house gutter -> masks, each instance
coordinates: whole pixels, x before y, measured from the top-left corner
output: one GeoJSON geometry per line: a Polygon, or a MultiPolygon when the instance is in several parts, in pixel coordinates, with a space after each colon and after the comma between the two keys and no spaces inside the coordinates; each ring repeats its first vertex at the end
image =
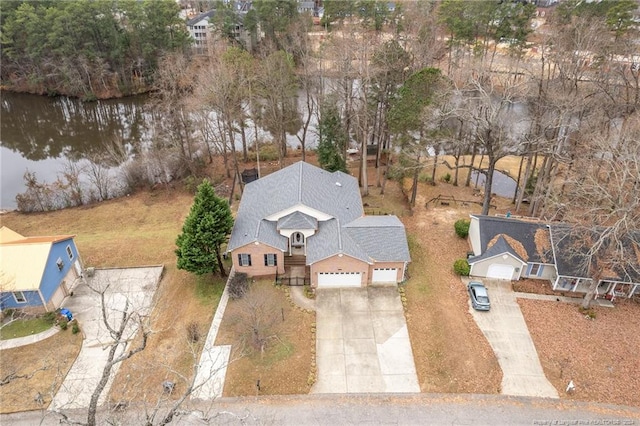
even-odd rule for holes
{"type": "Polygon", "coordinates": [[[547,229],[548,228],[549,232],[549,236],[551,244],[554,265],[553,265],[556,272],[556,278],[553,284],[553,290],[556,290],[560,277],[560,275],[557,268],[557,261],[556,257],[555,246],[553,238],[553,233],[550,225],[546,224],[547,229]]]}
{"type": "Polygon", "coordinates": [[[46,304],[40,289],[39,287],[37,291],[42,303],[43,307],[44,307],[46,312],[49,312],[49,310],[46,304]]]}

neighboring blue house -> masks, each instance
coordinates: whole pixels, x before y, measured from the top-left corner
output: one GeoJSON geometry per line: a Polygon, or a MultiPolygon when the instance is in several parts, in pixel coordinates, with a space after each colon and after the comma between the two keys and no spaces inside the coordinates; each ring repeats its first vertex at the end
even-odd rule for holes
{"type": "Polygon", "coordinates": [[[4,226],[0,230],[0,310],[9,309],[24,309],[35,312],[53,311],[60,307],[62,303],[82,278],[83,266],[72,235],[33,237],[25,237],[4,226]]]}

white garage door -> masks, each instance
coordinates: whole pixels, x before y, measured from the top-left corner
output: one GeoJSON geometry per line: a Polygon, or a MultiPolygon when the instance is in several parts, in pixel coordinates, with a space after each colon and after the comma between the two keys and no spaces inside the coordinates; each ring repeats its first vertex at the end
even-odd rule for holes
{"type": "Polygon", "coordinates": [[[342,273],[318,273],[318,288],[325,287],[361,287],[361,273],[351,272],[344,272],[342,273]]]}
{"type": "Polygon", "coordinates": [[[508,280],[512,280],[513,275],[514,271],[514,267],[510,265],[502,264],[493,264],[489,266],[487,274],[487,278],[501,279],[508,280]]]}
{"type": "Polygon", "coordinates": [[[398,272],[397,268],[381,268],[373,270],[372,282],[393,282],[393,283],[397,282],[397,276],[398,272]]]}

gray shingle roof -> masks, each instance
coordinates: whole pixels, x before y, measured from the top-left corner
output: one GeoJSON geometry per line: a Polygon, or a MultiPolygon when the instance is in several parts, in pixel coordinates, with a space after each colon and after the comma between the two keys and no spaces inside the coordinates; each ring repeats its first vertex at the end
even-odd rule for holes
{"type": "Polygon", "coordinates": [[[410,257],[404,225],[396,216],[364,216],[344,226],[344,233],[368,255],[372,260],[379,261],[410,261],[410,257]]]}
{"type": "Polygon", "coordinates": [[[288,248],[287,239],[279,234],[278,229],[317,229],[316,233],[307,239],[307,265],[337,254],[345,254],[369,263],[376,261],[410,261],[408,246],[404,226],[396,216],[364,216],[358,184],[356,179],[342,172],[331,173],[304,162],[299,162],[246,185],[238,210],[237,216],[227,249],[229,251],[256,241],[284,250],[288,248]],[[315,218],[297,210],[272,221],[264,219],[281,212],[298,207],[309,208],[331,216],[328,220],[319,221],[315,218]]]}
{"type": "Polygon", "coordinates": [[[297,211],[290,214],[279,219],[277,225],[277,230],[284,229],[317,229],[318,225],[317,219],[298,211],[297,211]]]}
{"type": "MultiPolygon", "coordinates": [[[[555,256],[556,269],[559,275],[573,277],[591,277],[588,270],[589,259],[588,254],[590,246],[584,242],[588,239],[597,240],[606,228],[599,228],[595,230],[587,230],[583,229],[577,232],[566,224],[554,224],[550,226],[555,256]]],[[[602,279],[609,279],[627,282],[640,283],[640,231],[636,231],[629,234],[619,242],[624,248],[626,257],[622,259],[611,259],[610,266],[602,279]]],[[[604,264],[609,263],[606,259],[604,264]]]]}
{"type": "Polygon", "coordinates": [[[214,10],[210,10],[208,11],[200,14],[186,21],[188,26],[193,26],[197,24],[201,21],[205,19],[208,21],[211,18],[215,15],[216,11],[214,10]]]}
{"type": "Polygon", "coordinates": [[[331,220],[319,222],[318,231],[314,236],[307,239],[307,264],[311,264],[336,254],[340,252],[340,231],[339,222],[332,218],[331,220]]]}
{"type": "Polygon", "coordinates": [[[288,243],[287,238],[283,236],[277,231],[275,222],[265,220],[259,221],[259,228],[256,240],[263,243],[282,250],[285,251],[288,249],[288,243]]]}
{"type": "Polygon", "coordinates": [[[342,223],[348,223],[363,215],[363,210],[357,180],[342,172],[329,172],[304,162],[298,162],[246,185],[240,203],[235,223],[228,246],[228,251],[257,240],[258,223],[269,216],[301,204],[329,215],[338,219],[342,223]]]}
{"type": "Polygon", "coordinates": [[[468,263],[472,264],[477,262],[481,260],[487,259],[501,254],[508,253],[512,255],[517,259],[526,263],[516,252],[502,236],[499,236],[495,243],[488,249],[478,256],[473,257],[468,259],[468,263]]]}
{"type": "MultiPolygon", "coordinates": [[[[481,252],[483,254],[487,251],[487,247],[490,241],[498,235],[503,234],[508,236],[521,243],[527,253],[527,257],[526,262],[537,263],[553,263],[553,257],[549,241],[546,244],[548,248],[542,254],[537,249],[535,236],[537,231],[542,231],[548,241],[548,228],[544,223],[523,221],[511,218],[505,218],[492,216],[474,215],[479,221],[481,252]]],[[[521,257],[516,254],[517,258],[521,257]]]]}

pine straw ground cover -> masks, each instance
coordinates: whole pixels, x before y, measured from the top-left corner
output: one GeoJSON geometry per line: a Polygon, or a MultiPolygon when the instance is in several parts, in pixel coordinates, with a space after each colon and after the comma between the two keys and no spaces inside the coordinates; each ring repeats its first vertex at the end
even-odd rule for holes
{"type": "Polygon", "coordinates": [[[541,361],[546,376],[557,389],[562,398],[626,405],[640,407],[640,357],[638,353],[640,346],[640,304],[627,300],[616,302],[614,308],[596,306],[592,308],[595,315],[595,319],[589,319],[576,305],[549,301],[517,299],[521,308],[541,361]],[[571,379],[576,387],[574,393],[568,394],[564,391],[571,379]]]}
{"type": "MultiPolygon", "coordinates": [[[[150,338],[146,349],[121,365],[111,391],[110,400],[153,398],[162,391],[161,382],[167,378],[177,380],[176,397],[181,393],[182,382],[175,377],[179,374],[190,380],[193,372],[193,360],[199,356],[200,345],[186,345],[188,324],[195,323],[205,337],[225,282],[208,276],[199,279],[195,275],[176,270],[174,250],[176,238],[193,201],[193,194],[171,188],[152,191],[143,191],[133,195],[92,205],[45,213],[24,214],[13,212],[0,216],[1,223],[26,236],[64,234],[75,234],[79,251],[85,266],[104,267],[123,267],[165,264],[165,272],[154,297],[154,308],[152,312],[152,326],[154,333],[150,338]]],[[[38,375],[30,380],[41,381],[42,388],[51,386],[54,378],[38,375]]],[[[2,365],[16,365],[8,351],[2,351],[2,365]]],[[[25,394],[19,403],[28,408],[34,395],[25,394]]],[[[66,343],[56,345],[56,351],[71,353],[66,343]]],[[[66,376],[70,363],[58,372],[62,378],[66,376]]],[[[24,351],[38,353],[36,345],[30,345],[24,351]]]]}
{"type": "Polygon", "coordinates": [[[292,304],[288,295],[289,287],[275,287],[272,280],[262,280],[251,283],[249,292],[240,300],[229,300],[215,345],[232,345],[231,362],[227,370],[223,396],[304,394],[308,393],[315,380],[315,313],[303,311],[292,304]],[[253,325],[260,329],[260,334],[267,339],[264,351],[252,346],[250,339],[253,325]],[[256,386],[259,379],[260,389],[256,386]]]}

